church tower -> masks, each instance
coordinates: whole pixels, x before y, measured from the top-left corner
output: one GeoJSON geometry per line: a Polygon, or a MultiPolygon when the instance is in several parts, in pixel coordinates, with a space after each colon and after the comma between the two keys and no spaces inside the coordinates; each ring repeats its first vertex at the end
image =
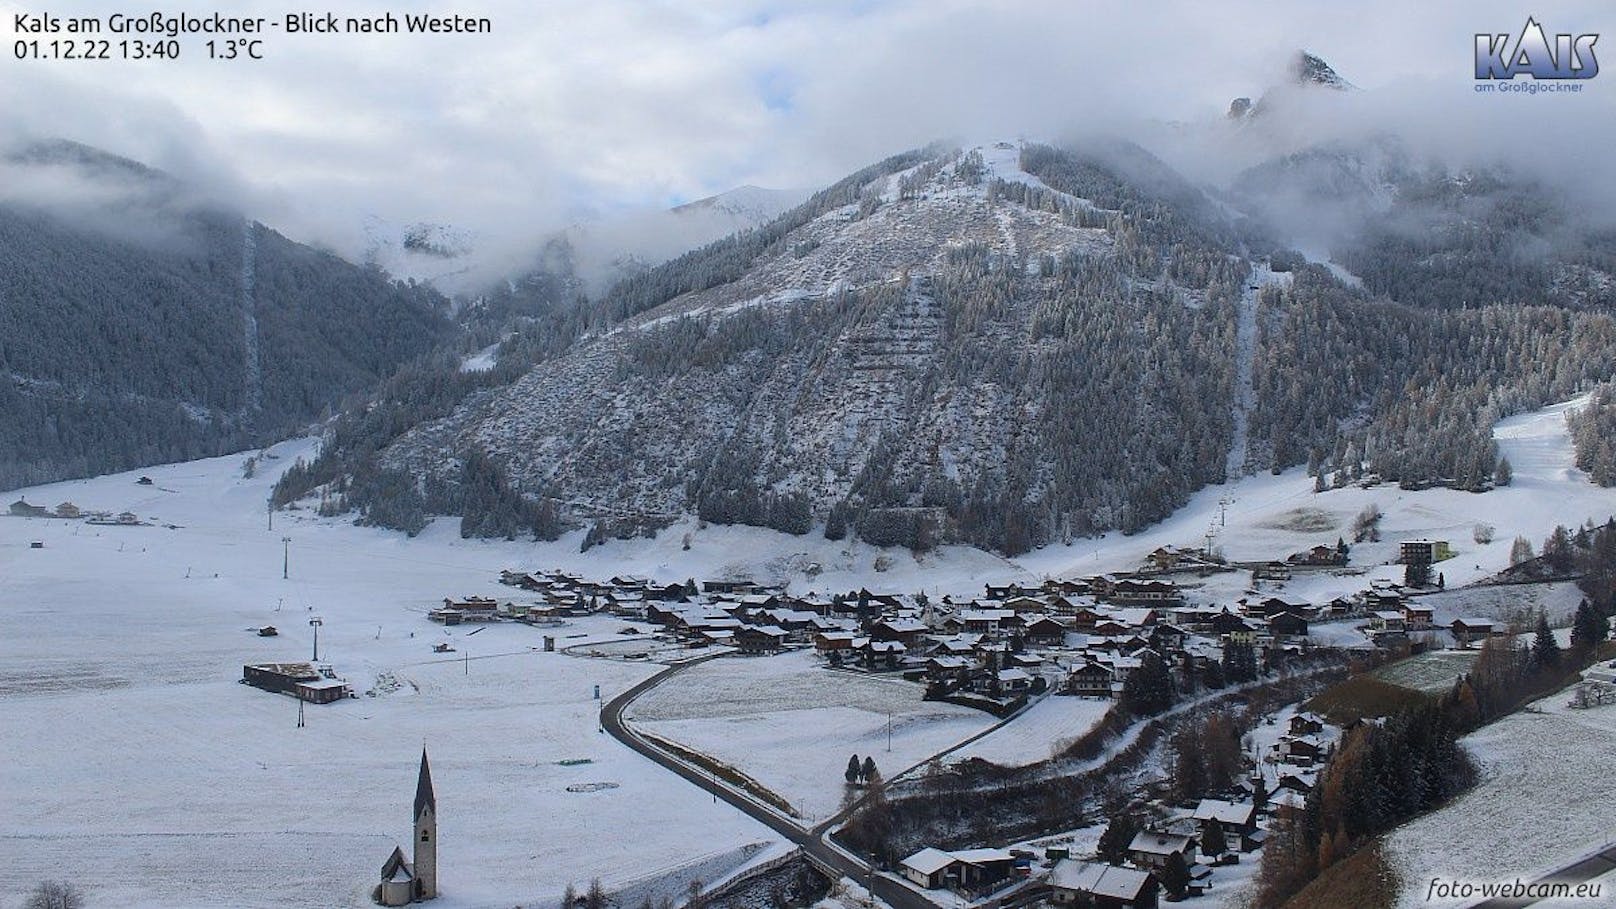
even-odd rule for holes
{"type": "Polygon", "coordinates": [[[414,870],[418,900],[434,899],[437,895],[436,863],[437,829],[435,793],[433,788],[427,754],[423,748],[414,803],[414,870]]]}

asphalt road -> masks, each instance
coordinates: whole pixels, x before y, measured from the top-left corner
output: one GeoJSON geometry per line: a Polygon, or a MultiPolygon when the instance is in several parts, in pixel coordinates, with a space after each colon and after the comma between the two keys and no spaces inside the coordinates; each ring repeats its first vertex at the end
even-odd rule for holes
{"type": "Polygon", "coordinates": [[[612,699],[603,706],[600,717],[601,727],[620,742],[769,827],[783,838],[801,848],[809,860],[822,871],[837,877],[847,877],[866,887],[895,909],[936,909],[937,904],[920,895],[917,891],[875,874],[868,863],[851,857],[830,845],[822,834],[845,818],[841,814],[810,830],[768,805],[688,764],[663,750],[653,741],[637,735],[622,719],[626,707],[644,693],[684,669],[714,657],[708,656],[670,667],[645,680],[612,699]]]}
{"type": "MultiPolygon", "coordinates": [[[[1602,851],[1573,863],[1538,879],[1532,883],[1565,883],[1573,886],[1616,870],[1616,843],[1602,851]]],[[[1492,899],[1472,905],[1471,909],[1519,909],[1542,901],[1537,899],[1492,899]]],[[[1584,901],[1591,908],[1598,905],[1610,905],[1611,894],[1607,891],[1597,900],[1589,899],[1584,901]]]]}

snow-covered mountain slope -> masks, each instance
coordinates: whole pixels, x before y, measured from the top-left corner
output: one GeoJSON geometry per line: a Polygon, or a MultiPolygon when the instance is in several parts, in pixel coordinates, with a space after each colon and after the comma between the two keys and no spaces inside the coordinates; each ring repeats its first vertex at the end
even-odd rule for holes
{"type": "Polygon", "coordinates": [[[1055,150],[1038,151],[1048,173],[1104,200],[1054,190],[1021,169],[1021,149],[1008,146],[918,157],[812,202],[761,238],[745,235],[673,263],[604,303],[648,297],[651,305],[625,306],[625,317],[511,384],[407,435],[387,452],[383,465],[453,483],[456,452],[477,448],[495,457],[524,490],[606,514],[662,521],[695,510],[712,520],[804,529],[840,503],[860,513],[862,535],[877,543],[959,536],[1011,551],[1060,533],[1141,524],[1166,512],[1197,484],[1223,479],[1230,407],[1208,412],[1191,398],[1229,401],[1233,371],[1233,298],[1250,265],[1210,244],[1200,223],[1176,214],[1146,226],[1132,211],[1158,197],[1100,165],[1078,165],[1055,150]],[[1141,233],[1165,224],[1180,234],[1172,252],[1145,251],[1141,233]],[[1116,408],[1083,389],[1122,387],[1143,407],[1116,408]],[[981,525],[960,535],[945,527],[974,507],[981,525]],[[1129,471],[1127,464],[1145,453],[1163,466],[1129,471]],[[688,293],[658,291],[658,283],[696,283],[688,293]],[[708,269],[733,270],[727,280],[713,280],[708,269]]]}

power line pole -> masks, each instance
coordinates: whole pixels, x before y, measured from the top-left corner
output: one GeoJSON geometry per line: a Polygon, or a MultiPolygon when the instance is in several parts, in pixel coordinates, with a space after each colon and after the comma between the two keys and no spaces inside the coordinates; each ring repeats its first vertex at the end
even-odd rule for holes
{"type": "Polygon", "coordinates": [[[292,539],[288,536],[283,536],[283,580],[289,578],[289,544],[292,539]]]}

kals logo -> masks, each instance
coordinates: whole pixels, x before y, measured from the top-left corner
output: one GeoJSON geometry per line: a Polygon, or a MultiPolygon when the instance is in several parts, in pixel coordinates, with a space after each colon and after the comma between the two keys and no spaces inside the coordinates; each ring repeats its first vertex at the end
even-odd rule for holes
{"type": "Polygon", "coordinates": [[[1598,72],[1598,64],[1593,48],[1599,36],[1595,34],[1557,34],[1552,46],[1541,25],[1530,17],[1519,35],[1512,43],[1509,34],[1479,33],[1475,35],[1475,79],[1481,79],[1511,80],[1522,74],[1530,75],[1536,80],[1592,79],[1598,72]]]}

